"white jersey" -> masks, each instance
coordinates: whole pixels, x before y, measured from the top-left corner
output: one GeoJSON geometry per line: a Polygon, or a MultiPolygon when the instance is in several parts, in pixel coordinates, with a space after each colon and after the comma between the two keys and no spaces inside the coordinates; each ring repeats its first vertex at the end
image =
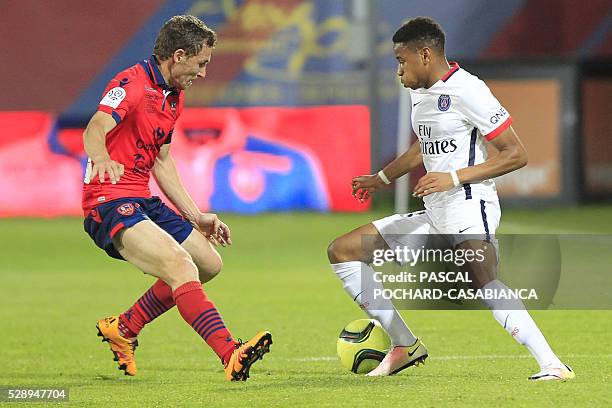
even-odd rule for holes
{"type": "MultiPolygon", "coordinates": [[[[411,90],[412,108],[412,127],[420,143],[424,166],[428,172],[448,172],[479,164],[488,159],[484,139],[491,140],[510,126],[512,119],[509,113],[497,100],[483,81],[461,68],[454,62],[450,62],[451,70],[442,78],[428,89],[411,90]]],[[[467,183],[444,192],[434,193],[424,197],[426,208],[450,206],[459,201],[472,200],[497,200],[497,194],[494,182],[490,179],[475,183],[467,183]]]]}

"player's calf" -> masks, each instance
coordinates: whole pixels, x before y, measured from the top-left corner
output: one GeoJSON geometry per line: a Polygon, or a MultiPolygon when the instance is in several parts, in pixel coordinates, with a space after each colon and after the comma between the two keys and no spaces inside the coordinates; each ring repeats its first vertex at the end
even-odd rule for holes
{"type": "Polygon", "coordinates": [[[175,305],[172,295],[172,288],[162,280],[158,279],[131,307],[119,316],[119,331],[120,335],[126,338],[135,338],[145,326],[170,309],[175,305]]]}

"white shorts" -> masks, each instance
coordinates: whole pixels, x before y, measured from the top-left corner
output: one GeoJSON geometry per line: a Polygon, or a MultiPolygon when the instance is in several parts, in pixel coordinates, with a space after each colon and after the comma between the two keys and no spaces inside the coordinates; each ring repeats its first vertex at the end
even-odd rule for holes
{"type": "Polygon", "coordinates": [[[494,235],[499,225],[501,212],[498,199],[494,201],[476,200],[466,200],[449,206],[429,209],[406,214],[396,214],[373,222],[373,224],[390,248],[405,247],[414,249],[432,246],[431,236],[444,236],[448,243],[453,247],[466,240],[477,239],[485,240],[497,244],[494,235]]]}

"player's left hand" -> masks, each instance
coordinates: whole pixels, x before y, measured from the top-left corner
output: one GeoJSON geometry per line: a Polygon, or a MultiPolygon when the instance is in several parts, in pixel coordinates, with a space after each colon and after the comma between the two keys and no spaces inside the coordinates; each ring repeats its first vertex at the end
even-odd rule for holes
{"type": "Polygon", "coordinates": [[[414,189],[413,196],[418,197],[423,197],[435,192],[440,192],[450,190],[454,185],[450,173],[436,172],[431,172],[420,178],[414,189]]]}
{"type": "Polygon", "coordinates": [[[216,214],[208,213],[200,213],[199,215],[192,223],[209,241],[215,245],[227,246],[232,244],[230,228],[220,220],[216,214]]]}

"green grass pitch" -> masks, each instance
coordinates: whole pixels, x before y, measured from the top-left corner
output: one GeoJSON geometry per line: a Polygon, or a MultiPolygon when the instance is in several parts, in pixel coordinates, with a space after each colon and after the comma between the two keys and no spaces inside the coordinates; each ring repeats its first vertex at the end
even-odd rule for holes
{"type": "MultiPolygon", "coordinates": [[[[274,214],[249,217],[229,215],[222,218],[232,227],[234,247],[222,250],[225,268],[219,277],[206,286],[207,294],[215,301],[233,335],[248,338],[261,329],[269,329],[275,338],[270,355],[254,366],[246,383],[226,383],[220,362],[174,309],[143,330],[136,356],[140,374],[132,379],[118,371],[106,344],[96,337],[95,322],[102,317],[124,311],[154,281],[125,263],[112,260],[95,247],[83,231],[80,219],[0,219],[0,387],[17,386],[69,387],[71,406],[189,406],[224,407],[378,406],[383,407],[538,406],[609,406],[612,396],[610,381],[612,357],[612,311],[536,311],[532,313],[557,354],[578,373],[575,381],[563,383],[531,383],[525,379],[538,368],[527,352],[507,335],[486,311],[404,311],[403,317],[428,346],[431,355],[426,364],[392,377],[370,379],[345,371],[335,357],[335,342],[340,329],[349,321],[365,316],[344,293],[327,265],[325,249],[335,236],[385,214],[380,211],[364,214],[274,214]]],[[[612,206],[597,206],[572,209],[505,210],[500,233],[612,233],[612,206]]],[[[610,265],[599,265],[608,274],[610,265]]]]}

